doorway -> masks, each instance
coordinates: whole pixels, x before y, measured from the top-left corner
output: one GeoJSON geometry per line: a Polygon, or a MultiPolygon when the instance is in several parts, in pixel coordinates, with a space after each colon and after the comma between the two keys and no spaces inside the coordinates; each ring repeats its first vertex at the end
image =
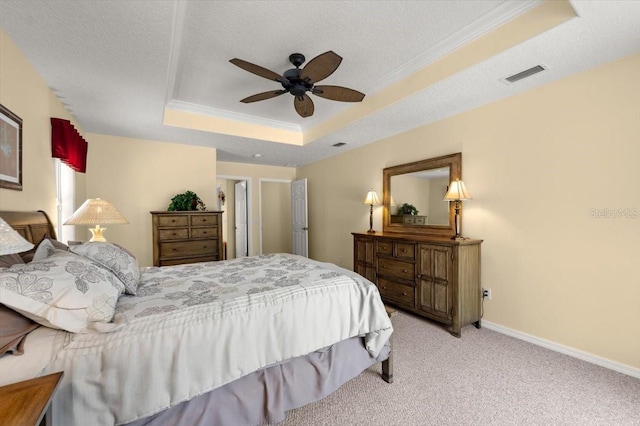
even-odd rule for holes
{"type": "Polygon", "coordinates": [[[261,178],[259,181],[260,219],[260,254],[283,253],[293,253],[292,243],[291,188],[291,180],[261,178]]]}
{"type": "Polygon", "coordinates": [[[248,256],[252,249],[252,227],[249,225],[252,223],[251,214],[252,210],[251,203],[251,178],[243,176],[218,175],[216,183],[218,190],[218,194],[224,192],[224,204],[218,197],[219,209],[223,211],[223,239],[226,249],[226,259],[248,256]]]}

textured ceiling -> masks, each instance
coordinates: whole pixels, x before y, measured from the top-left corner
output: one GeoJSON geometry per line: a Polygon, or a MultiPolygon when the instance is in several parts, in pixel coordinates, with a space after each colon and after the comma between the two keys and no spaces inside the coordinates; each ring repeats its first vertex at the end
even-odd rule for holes
{"type": "Polygon", "coordinates": [[[248,105],[237,101],[252,94],[278,88],[277,84],[244,71],[227,62],[234,56],[281,73],[291,67],[287,55],[298,51],[309,59],[330,49],[345,58],[337,71],[322,83],[350,87],[368,94],[363,104],[373,96],[458,47],[541,4],[537,1],[295,1],[249,1],[1,0],[0,5],[0,27],[5,30],[87,132],[217,147],[219,160],[278,165],[303,165],[396,134],[579,72],[640,50],[640,1],[574,1],[570,2],[579,16],[423,88],[416,89],[414,93],[341,126],[303,146],[263,141],[257,136],[247,137],[175,127],[162,124],[166,107],[227,119],[305,132],[347,112],[352,105],[313,97],[317,109],[313,117],[302,119],[295,113],[290,94],[248,105]],[[549,66],[547,71],[513,84],[503,84],[500,79],[538,64],[549,66]],[[334,148],[335,142],[346,142],[345,146],[334,148]]]}

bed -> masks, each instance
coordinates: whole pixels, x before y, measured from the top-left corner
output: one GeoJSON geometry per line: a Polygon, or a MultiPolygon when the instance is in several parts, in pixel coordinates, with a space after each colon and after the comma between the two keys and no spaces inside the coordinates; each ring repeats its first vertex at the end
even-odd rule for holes
{"type": "Polygon", "coordinates": [[[74,425],[90,424],[163,425],[245,425],[274,424],[284,420],[286,411],[319,400],[376,363],[383,362],[383,378],[391,382],[390,341],[392,327],[375,285],[355,273],[333,265],[286,254],[248,257],[226,261],[164,267],[139,268],[134,257],[123,248],[111,243],[93,243],[67,248],[55,240],[55,232],[45,212],[0,212],[1,216],[26,239],[38,245],[32,252],[21,255],[31,262],[1,270],[0,302],[37,324],[22,341],[23,355],[4,354],[0,359],[0,385],[59,371],[66,372],[53,402],[55,424],[74,425]],[[71,292],[91,301],[84,310],[73,309],[58,300],[55,286],[64,281],[60,274],[72,275],[71,292]],[[30,300],[19,292],[22,275],[30,275],[30,300]],[[52,293],[54,302],[43,303],[41,295],[33,296],[34,290],[52,293]]]}

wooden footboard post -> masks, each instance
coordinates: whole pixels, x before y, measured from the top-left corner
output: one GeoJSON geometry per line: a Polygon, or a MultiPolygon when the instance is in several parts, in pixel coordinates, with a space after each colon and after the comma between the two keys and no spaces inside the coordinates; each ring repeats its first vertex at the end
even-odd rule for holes
{"type": "MultiPolygon", "coordinates": [[[[393,350],[392,337],[389,338],[389,343],[391,351],[389,356],[386,360],[382,362],[382,378],[388,383],[393,383],[393,350]]],[[[397,311],[389,306],[385,306],[386,311],[390,318],[395,315],[397,311]]]]}

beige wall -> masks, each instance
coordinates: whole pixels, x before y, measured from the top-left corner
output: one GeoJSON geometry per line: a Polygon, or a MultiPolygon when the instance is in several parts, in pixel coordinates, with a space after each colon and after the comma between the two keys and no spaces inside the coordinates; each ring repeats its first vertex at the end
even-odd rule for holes
{"type": "Polygon", "coordinates": [[[88,170],[86,185],[86,194],[89,199],[99,197],[110,201],[129,221],[129,225],[117,225],[107,226],[108,230],[105,234],[107,240],[127,247],[137,258],[142,266],[152,265],[152,236],[150,211],[158,210],[166,211],[172,197],[188,190],[194,191],[212,211],[216,206],[216,150],[212,148],[109,136],[89,133],[86,137],[89,143],[88,170]]]}
{"type": "Polygon", "coordinates": [[[430,188],[429,181],[424,179],[409,175],[400,175],[391,177],[391,194],[397,207],[391,211],[395,214],[400,207],[406,203],[414,206],[418,211],[418,215],[422,215],[426,216],[428,214],[430,198],[430,188]]]}
{"type": "MultiPolygon", "coordinates": [[[[640,243],[640,217],[593,218],[593,209],[627,209],[632,214],[640,209],[640,54],[626,58],[509,98],[301,168],[296,176],[309,178],[310,257],[352,267],[352,232],[368,229],[368,207],[362,205],[363,194],[371,187],[380,192],[384,167],[462,151],[464,180],[474,199],[464,203],[463,235],[483,239],[482,285],[492,289],[492,300],[484,302],[485,320],[640,369],[640,243]]],[[[374,228],[381,230],[381,209],[375,209],[374,228]]]]}
{"type": "Polygon", "coordinates": [[[443,201],[445,195],[449,184],[449,179],[445,177],[441,178],[429,179],[429,199],[430,197],[427,224],[447,224],[449,219],[449,209],[448,202],[443,201]]]}
{"type": "MultiPolygon", "coordinates": [[[[23,125],[22,165],[23,169],[23,191],[0,189],[0,210],[45,210],[56,224],[56,193],[54,167],[54,161],[51,156],[51,133],[50,118],[55,117],[70,120],[82,131],[72,117],[4,31],[0,29],[0,103],[22,119],[23,125]]],[[[83,190],[83,175],[75,173],[79,178],[77,183],[79,193],[83,190]]]]}
{"type": "MultiPolygon", "coordinates": [[[[226,177],[230,176],[247,178],[249,182],[249,200],[251,236],[249,251],[249,255],[255,255],[259,254],[260,246],[259,235],[260,237],[259,220],[259,179],[264,178],[294,180],[297,169],[286,167],[256,165],[240,163],[226,162],[217,162],[217,175],[226,177]]],[[[231,220],[230,216],[227,220],[231,220]]]]}
{"type": "Polygon", "coordinates": [[[292,253],[291,200],[291,185],[288,183],[274,182],[261,182],[261,192],[262,234],[262,254],[275,253],[292,253]]]}

